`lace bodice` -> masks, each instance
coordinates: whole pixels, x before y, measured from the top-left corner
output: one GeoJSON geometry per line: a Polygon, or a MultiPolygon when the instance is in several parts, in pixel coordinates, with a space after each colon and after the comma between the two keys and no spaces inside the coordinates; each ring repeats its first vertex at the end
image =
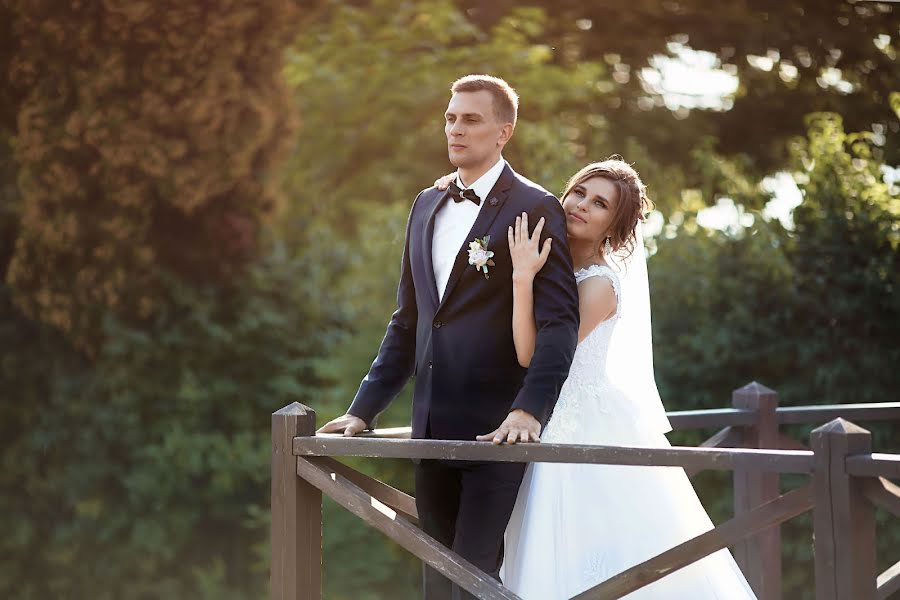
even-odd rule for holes
{"type": "Polygon", "coordinates": [[[541,438],[548,441],[575,441],[575,435],[584,413],[579,406],[585,401],[591,402],[602,412],[606,412],[609,408],[595,405],[616,396],[605,393],[612,385],[608,378],[606,366],[609,346],[613,330],[621,314],[622,307],[621,286],[619,279],[614,270],[604,265],[592,265],[575,273],[576,282],[580,283],[590,277],[603,277],[611,282],[616,295],[616,311],[613,316],[597,325],[577,346],[567,379],[562,388],[559,399],[549,422],[541,438]]]}
{"type": "Polygon", "coordinates": [[[616,310],[614,315],[608,319],[599,323],[591,333],[577,346],[570,372],[570,378],[573,371],[582,372],[590,372],[592,376],[605,374],[606,357],[613,328],[621,313],[621,292],[619,279],[615,272],[609,267],[604,265],[592,265],[575,273],[576,282],[580,283],[590,277],[600,277],[608,279],[612,284],[616,297],[616,310]]]}

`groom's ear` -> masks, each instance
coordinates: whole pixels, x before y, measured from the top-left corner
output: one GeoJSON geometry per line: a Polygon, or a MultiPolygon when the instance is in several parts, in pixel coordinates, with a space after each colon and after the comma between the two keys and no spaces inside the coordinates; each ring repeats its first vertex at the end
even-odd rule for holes
{"type": "Polygon", "coordinates": [[[498,140],[498,147],[503,148],[512,136],[514,131],[514,127],[512,123],[507,123],[502,126],[498,140]]]}

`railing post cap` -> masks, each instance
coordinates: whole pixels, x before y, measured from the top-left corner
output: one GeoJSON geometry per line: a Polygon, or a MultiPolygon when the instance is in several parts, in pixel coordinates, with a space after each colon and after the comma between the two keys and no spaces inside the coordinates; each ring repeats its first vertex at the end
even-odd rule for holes
{"type": "Polygon", "coordinates": [[[315,415],[315,411],[312,409],[304,405],[297,402],[294,402],[289,405],[284,407],[279,410],[271,414],[274,416],[300,416],[315,415]]]}
{"type": "Polygon", "coordinates": [[[813,430],[811,434],[828,435],[859,435],[861,434],[870,435],[870,431],[851,422],[839,417],[813,430]]]}
{"type": "Polygon", "coordinates": [[[761,396],[776,395],[775,391],[755,381],[753,381],[734,391],[733,394],[738,395],[746,395],[761,396]]]}

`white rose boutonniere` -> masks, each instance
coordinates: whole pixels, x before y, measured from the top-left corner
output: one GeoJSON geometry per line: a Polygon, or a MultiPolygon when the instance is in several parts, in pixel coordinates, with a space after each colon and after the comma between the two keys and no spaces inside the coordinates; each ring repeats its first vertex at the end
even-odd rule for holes
{"type": "Polygon", "coordinates": [[[469,243],[468,256],[468,260],[469,264],[475,266],[477,270],[483,272],[486,279],[489,279],[488,266],[496,266],[492,259],[494,252],[487,249],[491,237],[488,235],[481,238],[477,238],[473,241],[469,243]]]}

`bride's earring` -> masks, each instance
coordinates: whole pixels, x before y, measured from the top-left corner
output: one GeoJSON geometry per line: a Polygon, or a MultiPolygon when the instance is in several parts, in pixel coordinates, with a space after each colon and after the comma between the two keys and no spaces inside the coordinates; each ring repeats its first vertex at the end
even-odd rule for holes
{"type": "Polygon", "coordinates": [[[604,255],[607,259],[611,259],[613,252],[610,237],[607,237],[604,243],[604,255]]]}

